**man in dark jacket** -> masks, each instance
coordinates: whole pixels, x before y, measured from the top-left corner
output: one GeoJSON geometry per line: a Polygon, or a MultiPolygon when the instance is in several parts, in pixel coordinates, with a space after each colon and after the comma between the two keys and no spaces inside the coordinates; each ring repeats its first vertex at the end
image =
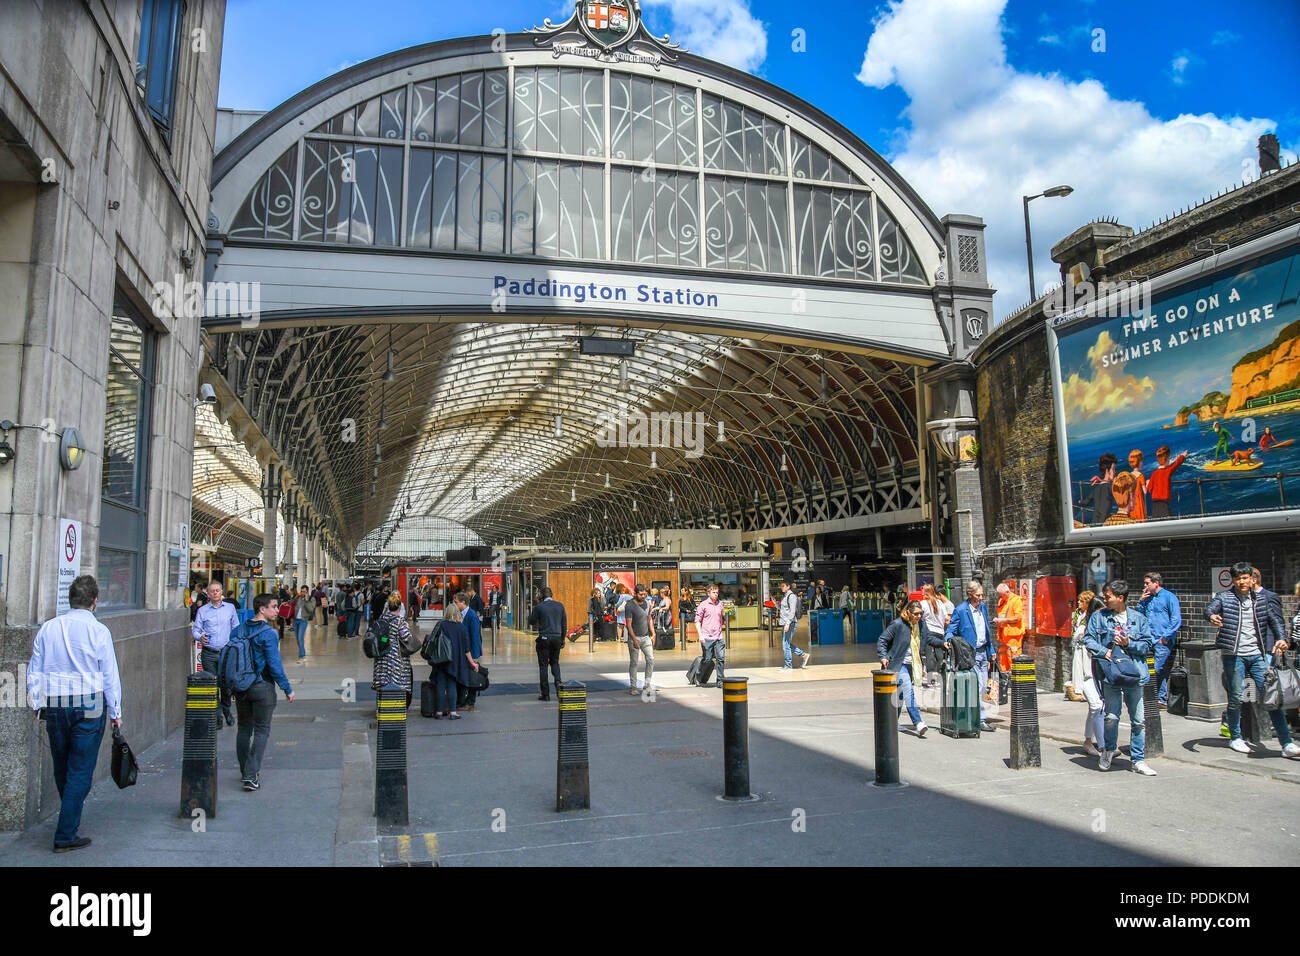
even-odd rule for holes
{"type": "Polygon", "coordinates": [[[260,679],[246,690],[234,693],[238,722],[236,749],[245,791],[253,792],[260,788],[260,767],[267,746],[273,713],[276,706],[275,685],[279,685],[291,703],[295,698],[292,688],[283,670],[274,623],[278,618],[279,600],[273,593],[262,593],[253,598],[254,617],[235,630],[249,636],[252,647],[253,666],[260,679]]]}
{"type": "Polygon", "coordinates": [[[553,599],[552,588],[542,588],[542,599],[532,610],[528,619],[528,626],[537,630],[539,635],[536,640],[536,650],[539,667],[539,700],[550,700],[547,678],[548,665],[554,680],[558,697],[561,680],[559,658],[567,629],[567,613],[563,605],[553,599]]]}
{"type": "MultiPolygon", "coordinates": [[[[1240,712],[1244,681],[1247,675],[1254,681],[1262,699],[1265,676],[1271,654],[1284,653],[1289,647],[1284,635],[1279,614],[1274,610],[1267,590],[1256,591],[1252,567],[1248,563],[1240,562],[1231,567],[1234,588],[1222,592],[1210,601],[1205,610],[1205,617],[1219,629],[1215,644],[1222,652],[1223,669],[1229,696],[1227,719],[1230,736],[1230,748],[1239,753],[1250,753],[1250,748],[1241,737],[1240,712]]],[[[1285,757],[1293,759],[1300,758],[1300,745],[1293,743],[1284,712],[1280,709],[1269,712],[1285,757]]]]}
{"type": "MultiPolygon", "coordinates": [[[[900,614],[881,634],[877,646],[882,668],[897,674],[899,695],[907,709],[918,737],[924,737],[928,728],[921,718],[915,699],[913,667],[920,666],[913,662],[912,645],[912,634],[922,618],[920,602],[913,600],[906,603],[900,614]]],[[[942,645],[942,641],[934,639],[934,643],[942,645]]]]}

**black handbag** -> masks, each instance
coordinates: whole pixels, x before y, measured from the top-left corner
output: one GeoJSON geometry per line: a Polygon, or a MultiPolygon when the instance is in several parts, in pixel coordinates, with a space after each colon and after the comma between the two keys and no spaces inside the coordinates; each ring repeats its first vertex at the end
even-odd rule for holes
{"type": "Polygon", "coordinates": [[[480,664],[477,670],[471,668],[468,679],[467,685],[469,689],[480,693],[486,690],[490,685],[488,668],[480,664]]]}
{"type": "Polygon", "coordinates": [[[1171,669],[1168,677],[1167,712],[1172,715],[1186,717],[1188,712],[1188,676],[1186,668],[1180,664],[1175,664],[1171,669]]]}
{"type": "Polygon", "coordinates": [[[114,726],[112,732],[113,738],[111,764],[111,776],[118,787],[123,789],[136,785],[138,774],[138,764],[128,744],[118,727],[114,726]]]}

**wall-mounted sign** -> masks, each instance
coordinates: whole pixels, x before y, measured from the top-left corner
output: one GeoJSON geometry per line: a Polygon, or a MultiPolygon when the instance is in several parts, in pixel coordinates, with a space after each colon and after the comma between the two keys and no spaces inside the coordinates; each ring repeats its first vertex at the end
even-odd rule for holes
{"type": "Polygon", "coordinates": [[[58,552],[59,561],[58,570],[58,584],[56,612],[59,616],[69,611],[68,589],[80,572],[82,541],[82,525],[80,521],[62,518],[59,523],[58,552]]]}
{"type": "Polygon", "coordinates": [[[184,560],[185,552],[179,549],[169,549],[167,578],[164,586],[178,587],[185,587],[187,583],[186,576],[186,569],[184,560]]]}
{"type": "Polygon", "coordinates": [[[696,571],[717,570],[721,570],[721,562],[716,560],[690,560],[684,559],[679,562],[679,569],[682,571],[696,571]]]}
{"type": "Polygon", "coordinates": [[[1230,567],[1212,567],[1210,576],[1211,582],[1211,594],[1215,594],[1233,587],[1233,580],[1230,567]]]}
{"type": "Polygon", "coordinates": [[[674,570],[678,568],[678,561],[661,559],[644,561],[638,559],[636,565],[638,570],[674,570]]]}
{"type": "Polygon", "coordinates": [[[1153,283],[1149,293],[1131,302],[1108,297],[1047,326],[1053,373],[1064,519],[1067,538],[1077,541],[1139,538],[1300,526],[1300,380],[1293,357],[1300,334],[1300,251],[1293,228],[1181,269],[1153,283]]]}
{"type": "Polygon", "coordinates": [[[675,62],[681,45],[670,43],[667,37],[656,38],[643,26],[637,0],[575,0],[574,14],[560,25],[552,25],[548,18],[542,28],[534,27],[527,31],[536,34],[534,41],[537,46],[551,49],[556,57],[567,54],[595,59],[599,61],[641,63],[657,67],[663,62],[675,62]]]}

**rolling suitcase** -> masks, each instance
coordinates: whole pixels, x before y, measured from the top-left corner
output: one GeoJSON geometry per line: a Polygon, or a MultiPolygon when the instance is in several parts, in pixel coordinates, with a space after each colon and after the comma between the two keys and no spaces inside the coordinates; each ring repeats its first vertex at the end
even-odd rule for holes
{"type": "Polygon", "coordinates": [[[702,656],[697,656],[688,669],[687,674],[688,683],[697,686],[703,686],[709,682],[712,676],[715,664],[712,658],[705,663],[702,656]]]}
{"type": "Polygon", "coordinates": [[[347,637],[347,622],[346,617],[339,617],[336,628],[337,636],[341,639],[347,637]]]}
{"type": "Polygon", "coordinates": [[[955,738],[978,738],[980,734],[980,699],[978,674],[972,670],[955,670],[949,660],[944,667],[942,686],[940,731],[943,735],[955,738]]]}
{"type": "Polygon", "coordinates": [[[655,650],[668,650],[675,649],[675,632],[671,624],[671,620],[666,613],[661,612],[656,621],[656,627],[655,650]]]}
{"type": "Polygon", "coordinates": [[[422,681],[420,688],[420,713],[423,718],[432,718],[435,713],[435,684],[431,681],[422,681]]]}

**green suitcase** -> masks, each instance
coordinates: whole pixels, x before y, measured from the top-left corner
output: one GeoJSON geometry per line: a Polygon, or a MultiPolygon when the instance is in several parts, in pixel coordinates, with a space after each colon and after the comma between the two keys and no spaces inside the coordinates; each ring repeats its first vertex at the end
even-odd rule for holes
{"type": "Polygon", "coordinates": [[[973,670],[959,670],[945,669],[943,676],[940,729],[941,734],[955,738],[978,738],[980,734],[980,702],[978,674],[973,670]]]}

